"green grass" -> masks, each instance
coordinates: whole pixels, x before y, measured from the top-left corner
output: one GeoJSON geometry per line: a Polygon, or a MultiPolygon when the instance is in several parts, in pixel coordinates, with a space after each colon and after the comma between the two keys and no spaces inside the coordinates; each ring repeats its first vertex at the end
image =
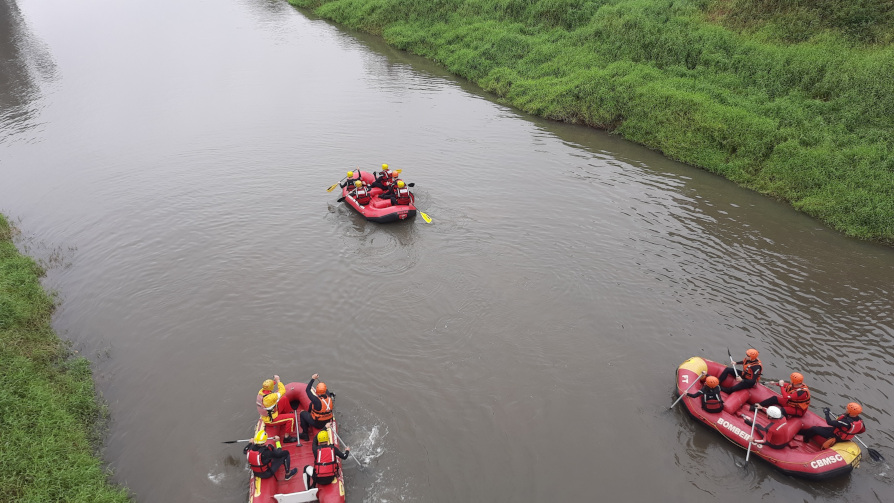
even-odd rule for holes
{"type": "Polygon", "coordinates": [[[894,2],[864,0],[288,0],[295,5],[313,9],[316,14],[345,25],[383,36],[389,44],[431,59],[497,96],[503,102],[542,117],[610,130],[673,158],[724,176],[741,185],[785,201],[848,235],[894,245],[894,77],[894,2]]]}
{"type": "Polygon", "coordinates": [[[89,362],[80,356],[75,358],[49,325],[55,302],[44,290],[38,279],[44,272],[33,260],[20,254],[11,241],[12,231],[7,220],[0,214],[0,500],[20,503],[75,502],[126,502],[131,500],[125,490],[108,484],[108,475],[96,454],[101,441],[99,435],[104,409],[97,401],[89,362]]]}

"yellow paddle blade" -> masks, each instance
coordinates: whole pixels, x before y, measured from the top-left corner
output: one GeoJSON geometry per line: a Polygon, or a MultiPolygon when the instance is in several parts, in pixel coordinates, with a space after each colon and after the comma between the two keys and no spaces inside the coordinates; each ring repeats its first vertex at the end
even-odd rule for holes
{"type": "Polygon", "coordinates": [[[400,174],[402,171],[402,169],[395,170],[396,172],[396,173],[400,174]]]}
{"type": "Polygon", "coordinates": [[[339,184],[337,183],[331,186],[327,189],[327,192],[332,192],[339,184]]]}
{"type": "Polygon", "coordinates": [[[419,211],[420,214],[427,224],[432,222],[432,219],[425,213],[421,211],[419,211]]]}

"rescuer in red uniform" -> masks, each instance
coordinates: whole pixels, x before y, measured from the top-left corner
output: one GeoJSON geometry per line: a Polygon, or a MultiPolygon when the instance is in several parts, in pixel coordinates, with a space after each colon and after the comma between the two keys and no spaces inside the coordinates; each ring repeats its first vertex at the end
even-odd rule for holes
{"type": "MultiPolygon", "coordinates": [[[[765,408],[771,406],[776,405],[780,406],[785,414],[789,417],[803,417],[808,409],[810,401],[810,393],[808,387],[803,384],[803,375],[799,373],[795,372],[790,375],[791,384],[786,384],[782,379],[777,383],[780,387],[781,399],[775,395],[757,404],[765,408]]],[[[753,403],[751,410],[755,408],[753,403]]]]}

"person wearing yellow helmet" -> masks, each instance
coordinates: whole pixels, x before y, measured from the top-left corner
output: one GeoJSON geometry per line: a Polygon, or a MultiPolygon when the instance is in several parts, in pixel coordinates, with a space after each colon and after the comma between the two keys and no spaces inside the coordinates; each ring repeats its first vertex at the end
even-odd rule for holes
{"type": "MultiPolygon", "coordinates": [[[[810,399],[810,393],[808,387],[803,384],[803,374],[794,371],[790,376],[791,384],[786,384],[784,380],[777,381],[780,389],[781,398],[774,395],[760,402],[759,405],[763,407],[775,406],[779,406],[786,416],[791,417],[803,417],[809,407],[810,399]]],[[[753,404],[751,410],[755,409],[753,404]]]]}
{"type": "Polygon", "coordinates": [[[815,426],[798,431],[804,436],[805,442],[810,440],[814,436],[819,436],[826,439],[822,446],[824,449],[832,446],[838,441],[848,441],[852,439],[857,435],[867,431],[863,422],[860,416],[862,412],[862,407],[859,403],[851,402],[846,407],[846,412],[835,419],[831,419],[829,407],[823,408],[826,422],[828,426],[815,426]]]}
{"type": "Polygon", "coordinates": [[[703,387],[694,393],[687,393],[688,396],[694,398],[702,396],[701,404],[704,411],[711,413],[718,413],[723,411],[723,402],[718,378],[713,376],[708,376],[705,380],[703,387]]]}
{"type": "Polygon", "coordinates": [[[358,169],[357,171],[348,171],[344,183],[340,183],[339,186],[342,188],[353,186],[356,180],[361,180],[361,173],[358,169]]]}
{"type": "Polygon", "coordinates": [[[308,410],[302,411],[299,416],[300,420],[301,433],[299,437],[304,440],[310,440],[310,430],[311,426],[319,430],[326,429],[328,422],[332,420],[334,412],[334,393],[330,393],[326,384],[321,382],[314,387],[314,383],[320,376],[315,373],[307,384],[306,393],[311,403],[308,410]]]}
{"type": "Polygon", "coordinates": [[[256,404],[259,408],[263,408],[262,402],[265,396],[272,393],[277,393],[281,396],[285,395],[286,391],[285,385],[281,381],[279,375],[274,375],[272,379],[267,379],[263,381],[262,386],[257,395],[256,404]]]}
{"type": "Polygon", "coordinates": [[[388,164],[382,164],[382,169],[381,173],[372,172],[376,179],[370,184],[370,188],[378,187],[383,191],[387,191],[392,182],[392,175],[396,172],[390,171],[388,164]]]}
{"type": "Polygon", "coordinates": [[[305,468],[305,473],[308,474],[312,481],[307,488],[312,488],[318,485],[327,485],[333,483],[336,479],[340,470],[340,464],[337,458],[344,460],[348,457],[351,450],[347,449],[343,452],[330,441],[330,436],[328,430],[322,430],[313,438],[312,449],[314,460],[315,461],[311,472],[309,466],[305,468]]]}
{"type": "Polygon", "coordinates": [[[361,205],[368,205],[371,199],[369,192],[364,183],[360,180],[354,180],[354,189],[349,192],[349,196],[354,198],[357,203],[361,205]]]}
{"type": "Polygon", "coordinates": [[[282,399],[284,393],[274,392],[264,395],[259,407],[261,420],[266,425],[284,428],[286,436],[282,441],[286,443],[297,442],[298,438],[294,435],[297,431],[296,417],[293,411],[286,401],[282,399]]]}
{"type": "MultiPolygon", "coordinates": [[[[758,358],[759,354],[757,350],[752,348],[746,351],[746,356],[741,363],[743,368],[736,378],[736,384],[731,387],[721,387],[722,391],[728,394],[744,389],[753,388],[759,381],[762,370],[762,364],[758,358]]],[[[722,384],[726,378],[737,374],[735,367],[726,367],[717,378],[722,384]]]]}
{"type": "Polygon", "coordinates": [[[396,178],[389,190],[379,195],[379,198],[384,199],[390,199],[393,206],[394,205],[408,205],[412,203],[412,197],[408,185],[402,180],[396,178]]]}
{"type": "Polygon", "coordinates": [[[297,468],[291,469],[291,460],[289,452],[282,449],[277,435],[270,439],[275,441],[275,446],[267,444],[268,436],[265,429],[260,429],[256,434],[252,442],[244,448],[244,452],[247,456],[247,460],[254,476],[263,479],[269,478],[274,476],[281,465],[284,468],[286,481],[290,480],[297,472],[297,468]]]}

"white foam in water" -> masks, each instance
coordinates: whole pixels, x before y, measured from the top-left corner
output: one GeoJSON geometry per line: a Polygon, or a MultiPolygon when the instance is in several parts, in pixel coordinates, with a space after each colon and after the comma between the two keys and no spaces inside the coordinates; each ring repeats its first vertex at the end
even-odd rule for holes
{"type": "Polygon", "coordinates": [[[208,479],[213,483],[218,486],[223,479],[224,479],[225,475],[224,473],[215,474],[211,473],[208,474],[208,479]]]}

